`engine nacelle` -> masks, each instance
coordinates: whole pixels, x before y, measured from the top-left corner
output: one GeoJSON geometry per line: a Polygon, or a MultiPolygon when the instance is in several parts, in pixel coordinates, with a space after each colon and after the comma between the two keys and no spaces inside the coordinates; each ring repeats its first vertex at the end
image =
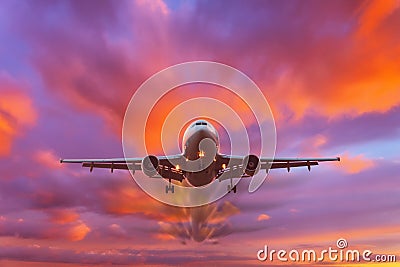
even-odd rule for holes
{"type": "Polygon", "coordinates": [[[149,155],[145,157],[144,157],[141,164],[142,170],[145,175],[149,177],[153,177],[158,174],[158,171],[159,161],[157,157],[153,155],[149,155]]]}
{"type": "Polygon", "coordinates": [[[246,175],[253,176],[258,173],[258,172],[260,168],[260,162],[259,158],[255,155],[247,155],[243,160],[243,166],[245,166],[245,170],[244,172],[246,175]]]}

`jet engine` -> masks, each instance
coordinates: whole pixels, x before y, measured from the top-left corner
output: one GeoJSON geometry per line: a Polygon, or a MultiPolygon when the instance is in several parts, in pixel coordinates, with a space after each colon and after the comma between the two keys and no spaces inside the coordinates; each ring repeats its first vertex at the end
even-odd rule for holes
{"type": "Polygon", "coordinates": [[[141,165],[143,173],[149,177],[153,177],[158,174],[158,171],[159,161],[157,157],[153,155],[149,155],[145,157],[144,157],[141,165]]]}
{"type": "Polygon", "coordinates": [[[249,155],[243,158],[243,166],[245,166],[245,170],[244,172],[246,175],[253,176],[258,173],[258,172],[260,168],[260,162],[259,158],[255,155],[249,155]]]}

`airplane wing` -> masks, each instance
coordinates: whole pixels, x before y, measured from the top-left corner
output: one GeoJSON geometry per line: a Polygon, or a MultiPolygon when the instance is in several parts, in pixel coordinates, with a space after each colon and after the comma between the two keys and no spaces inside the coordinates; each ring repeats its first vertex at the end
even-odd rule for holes
{"type": "MultiPolygon", "coordinates": [[[[259,169],[272,169],[285,168],[289,172],[291,168],[296,167],[307,167],[310,172],[312,166],[319,165],[319,162],[336,161],[340,161],[340,157],[333,157],[331,158],[259,158],[259,169]]],[[[231,166],[218,172],[223,173],[228,171],[232,173],[234,177],[238,173],[243,173],[244,169],[243,164],[245,157],[241,156],[237,156],[221,155],[221,163],[227,166],[231,166]]],[[[240,177],[251,177],[251,175],[244,174],[240,177]]]]}
{"type": "MultiPolygon", "coordinates": [[[[82,164],[82,167],[86,167],[90,168],[90,172],[92,172],[94,168],[101,168],[110,169],[112,173],[116,169],[131,170],[133,173],[137,170],[141,171],[143,158],[119,158],[99,159],[95,159],[60,159],[60,163],[78,163],[82,164]]],[[[180,161],[182,159],[182,155],[174,155],[172,156],[166,156],[156,157],[159,161],[159,165],[157,169],[159,175],[154,176],[154,178],[163,178],[181,181],[184,179],[182,170],[176,169],[174,165],[170,162],[180,161]]]]}
{"type": "Polygon", "coordinates": [[[137,170],[141,170],[141,163],[143,159],[143,158],[112,158],[108,159],[60,159],[60,163],[78,163],[82,164],[82,167],[89,167],[91,173],[93,170],[93,168],[106,168],[111,170],[112,173],[114,169],[122,169],[129,170],[127,169],[137,170]]]}
{"type": "Polygon", "coordinates": [[[298,167],[307,166],[307,167],[309,171],[311,170],[311,166],[319,165],[319,162],[336,161],[340,161],[340,157],[335,157],[333,158],[272,158],[274,159],[266,158],[261,158],[260,160],[261,164],[260,168],[263,169],[268,169],[269,167],[272,169],[282,168],[286,168],[289,172],[291,167],[298,167]]]}
{"type": "MultiPolygon", "coordinates": [[[[112,173],[116,169],[130,170],[134,172],[137,170],[142,170],[142,165],[143,158],[111,158],[109,159],[61,159],[60,163],[80,163],[84,167],[90,168],[90,172],[92,172],[94,168],[103,168],[110,169],[112,173]]],[[[271,169],[286,168],[289,172],[291,168],[305,166],[311,171],[311,166],[319,165],[319,162],[334,161],[340,161],[340,157],[335,157],[333,158],[259,158],[259,169],[271,169]]],[[[240,156],[221,155],[218,158],[218,166],[227,166],[226,168],[222,168],[217,171],[220,180],[228,179],[231,177],[251,177],[251,175],[245,174],[243,171],[243,162],[246,157],[240,156]],[[230,172],[230,175],[221,177],[222,173],[230,172]]],[[[175,167],[176,163],[182,161],[182,155],[175,155],[166,157],[168,156],[157,157],[159,161],[159,165],[157,169],[157,174],[153,178],[163,178],[182,182],[184,178],[183,171],[175,167]]]]}

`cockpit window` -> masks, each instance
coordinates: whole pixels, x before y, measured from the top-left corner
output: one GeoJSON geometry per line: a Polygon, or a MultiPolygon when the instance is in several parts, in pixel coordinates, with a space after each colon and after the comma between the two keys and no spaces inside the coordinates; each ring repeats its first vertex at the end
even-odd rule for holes
{"type": "Polygon", "coordinates": [[[195,125],[209,125],[205,122],[196,122],[195,125]]]}

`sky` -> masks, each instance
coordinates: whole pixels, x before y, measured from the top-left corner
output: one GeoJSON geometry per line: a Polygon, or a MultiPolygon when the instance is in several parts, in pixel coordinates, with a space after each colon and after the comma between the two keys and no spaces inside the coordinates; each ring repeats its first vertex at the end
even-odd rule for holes
{"type": "MultiPolygon", "coordinates": [[[[0,266],[117,266],[146,264],[151,266],[202,265],[219,265],[232,266],[282,264],[257,261],[257,251],[266,246],[275,249],[319,249],[334,246],[339,238],[345,238],[351,249],[370,249],[375,254],[394,254],[400,262],[400,72],[400,1],[177,1],[147,0],[125,1],[2,1],[0,5],[0,266]],[[242,71],[256,83],[268,101],[275,119],[277,138],[276,156],[285,157],[315,157],[340,156],[342,160],[336,163],[323,163],[312,169],[272,170],[260,189],[251,194],[247,191],[248,181],[240,181],[237,194],[230,194],[209,205],[191,209],[169,206],[152,199],[137,186],[128,172],[96,169],[92,173],[78,165],[61,165],[58,158],[123,157],[121,133],[125,111],[132,96],[140,85],[155,73],[175,64],[197,60],[221,62],[242,71]]],[[[158,125],[174,105],[194,96],[209,95],[231,104],[243,117],[246,112],[239,102],[214,87],[193,87],[179,88],[160,103],[153,124],[158,125]]],[[[159,152],[159,128],[154,126],[149,143],[151,151],[159,152]]],[[[388,266],[392,264],[361,263],[347,265],[388,266]]],[[[325,266],[339,264],[324,261],[325,266]]]]}

